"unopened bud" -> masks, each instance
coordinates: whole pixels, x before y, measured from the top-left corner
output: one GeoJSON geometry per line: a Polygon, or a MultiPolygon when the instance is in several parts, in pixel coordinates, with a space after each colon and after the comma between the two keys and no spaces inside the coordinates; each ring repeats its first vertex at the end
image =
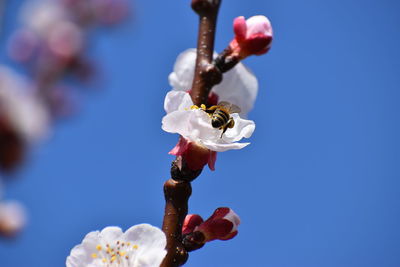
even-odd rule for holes
{"type": "Polygon", "coordinates": [[[254,16],[246,20],[243,16],[237,17],[234,21],[234,26],[235,38],[231,42],[229,47],[232,51],[232,54],[238,56],[241,60],[251,55],[260,55],[264,54],[269,51],[273,38],[273,32],[271,24],[267,17],[260,15],[254,16]]]}
{"type": "Polygon", "coordinates": [[[237,228],[240,223],[240,218],[232,209],[225,207],[222,208],[218,208],[209,219],[208,219],[197,228],[196,227],[196,231],[201,231],[205,236],[205,243],[216,239],[223,240],[228,240],[236,236],[238,232],[237,228]]]}
{"type": "Polygon", "coordinates": [[[203,222],[201,217],[198,215],[187,215],[182,229],[183,237],[183,243],[186,249],[190,251],[197,249],[201,247],[207,242],[215,240],[227,240],[231,239],[236,236],[238,232],[237,228],[240,223],[240,218],[233,210],[229,208],[223,207],[216,210],[210,218],[203,222]]]}

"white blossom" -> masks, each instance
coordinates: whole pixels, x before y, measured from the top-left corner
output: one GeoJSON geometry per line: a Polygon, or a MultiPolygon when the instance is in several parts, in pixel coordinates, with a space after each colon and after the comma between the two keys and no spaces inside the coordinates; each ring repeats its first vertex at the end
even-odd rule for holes
{"type": "Polygon", "coordinates": [[[165,245],[166,247],[166,239],[165,235],[160,229],[147,224],[140,224],[129,228],[125,233],[118,227],[107,227],[101,231],[93,231],[86,235],[81,244],[74,247],[71,251],[70,256],[67,257],[66,264],[67,267],[99,267],[103,266],[118,267],[158,267],[162,261],[166,254],[165,245]]]}
{"type": "Polygon", "coordinates": [[[170,91],[165,98],[164,108],[167,113],[167,115],[162,118],[162,129],[167,132],[173,133],[177,133],[189,140],[197,143],[213,151],[221,152],[232,149],[240,149],[248,145],[250,143],[237,143],[243,138],[249,138],[252,134],[255,128],[255,124],[254,121],[242,119],[238,113],[231,114],[235,124],[233,128],[228,129],[221,138],[222,130],[212,127],[210,116],[204,111],[200,109],[191,109],[193,103],[188,93],[181,91],[170,91]]]}
{"type": "MultiPolygon", "coordinates": [[[[241,117],[246,118],[249,111],[253,108],[258,90],[258,83],[257,79],[251,71],[243,63],[238,63],[235,67],[224,74],[223,81],[219,84],[213,87],[212,91],[218,95],[220,101],[227,101],[240,107],[241,109],[241,117]]],[[[169,82],[173,89],[174,90],[188,91],[191,88],[194,74],[196,55],[196,49],[188,49],[179,55],[175,63],[173,71],[169,76],[169,82]]],[[[217,53],[214,53],[214,57],[216,57],[217,53]]]]}
{"type": "Polygon", "coordinates": [[[5,234],[9,235],[13,235],[21,230],[25,226],[26,222],[26,215],[25,208],[19,202],[11,200],[6,201],[2,200],[0,203],[0,231],[5,234]]]}
{"type": "Polygon", "coordinates": [[[28,83],[24,78],[5,66],[0,66],[0,111],[2,114],[6,114],[7,117],[21,135],[29,142],[36,141],[42,138],[47,134],[49,126],[49,114],[41,101],[35,96],[33,91],[28,88],[28,83]]]}
{"type": "Polygon", "coordinates": [[[20,20],[26,27],[33,31],[37,34],[42,36],[46,36],[57,24],[63,21],[68,18],[66,11],[61,4],[61,1],[53,0],[33,0],[31,1],[27,1],[25,5],[22,8],[20,20]]]}

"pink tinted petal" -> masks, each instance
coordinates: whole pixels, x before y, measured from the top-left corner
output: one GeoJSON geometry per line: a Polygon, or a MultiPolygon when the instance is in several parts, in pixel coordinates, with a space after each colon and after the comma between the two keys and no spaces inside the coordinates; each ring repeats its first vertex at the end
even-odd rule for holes
{"type": "Polygon", "coordinates": [[[167,154],[169,154],[177,156],[180,156],[184,154],[188,148],[189,142],[188,140],[182,137],[181,136],[178,142],[174,148],[167,154]]]}
{"type": "Polygon", "coordinates": [[[234,31],[235,34],[237,39],[245,39],[246,37],[246,35],[247,27],[245,18],[242,16],[240,16],[236,18],[235,17],[233,25],[234,31]]]}
{"type": "Polygon", "coordinates": [[[272,29],[271,24],[267,17],[260,15],[256,16],[254,16],[246,20],[247,28],[247,38],[254,34],[260,34],[272,36],[272,29]]]}
{"type": "Polygon", "coordinates": [[[215,151],[211,151],[210,149],[210,156],[208,161],[208,165],[210,169],[210,170],[214,171],[215,169],[215,164],[217,156],[217,152],[215,151]]]}

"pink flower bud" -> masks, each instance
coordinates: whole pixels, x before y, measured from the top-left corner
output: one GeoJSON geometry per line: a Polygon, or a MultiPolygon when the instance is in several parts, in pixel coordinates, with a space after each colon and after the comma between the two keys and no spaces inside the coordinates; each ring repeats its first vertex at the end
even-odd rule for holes
{"type": "Polygon", "coordinates": [[[237,228],[240,223],[240,219],[238,215],[231,209],[226,207],[222,207],[215,210],[215,211],[211,217],[194,229],[197,231],[202,232],[205,238],[204,242],[207,242],[218,239],[219,240],[227,240],[231,239],[236,236],[238,232],[237,228]]]}
{"type": "Polygon", "coordinates": [[[233,53],[241,59],[243,59],[250,55],[260,55],[264,54],[269,51],[272,42],[273,36],[273,32],[271,24],[267,17],[261,15],[257,15],[245,20],[243,16],[237,17],[234,21],[234,26],[235,38],[231,41],[230,46],[233,53]]]}
{"type": "Polygon", "coordinates": [[[182,228],[182,234],[186,235],[194,231],[194,229],[202,223],[203,223],[203,221],[202,217],[196,214],[190,214],[188,215],[187,215],[184,221],[182,228]]]}
{"type": "Polygon", "coordinates": [[[25,62],[33,58],[34,55],[39,46],[39,42],[40,42],[38,38],[33,31],[26,29],[20,29],[14,33],[9,40],[8,45],[8,53],[12,59],[21,62],[25,62]]]}
{"type": "Polygon", "coordinates": [[[57,56],[64,59],[70,59],[76,56],[81,53],[84,45],[83,33],[80,28],[76,24],[69,22],[63,22],[54,26],[54,29],[49,33],[48,40],[48,45],[51,51],[57,56]]]}
{"type": "Polygon", "coordinates": [[[217,152],[211,150],[201,145],[184,138],[180,137],[178,144],[168,153],[177,156],[182,156],[186,163],[188,167],[192,170],[199,170],[203,168],[207,163],[211,170],[215,170],[215,165],[217,152]]]}

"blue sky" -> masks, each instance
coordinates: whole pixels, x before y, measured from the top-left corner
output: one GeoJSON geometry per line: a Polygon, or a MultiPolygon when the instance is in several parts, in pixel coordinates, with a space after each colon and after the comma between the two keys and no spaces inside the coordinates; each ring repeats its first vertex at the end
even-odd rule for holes
{"type": "MultiPolygon", "coordinates": [[[[189,211],[207,217],[216,207],[229,206],[241,216],[242,221],[237,238],[226,242],[216,241],[192,253],[186,266],[317,267],[400,267],[400,141],[399,113],[400,51],[400,3],[393,0],[314,0],[248,1],[232,0],[221,3],[215,49],[221,52],[232,38],[232,21],[236,16],[267,15],[272,21],[275,37],[272,49],[268,55],[246,59],[244,63],[251,68],[259,79],[259,95],[250,118],[256,121],[256,130],[251,139],[252,144],[243,150],[219,153],[215,173],[207,170],[194,182],[189,211]]],[[[119,29],[96,31],[90,51],[100,65],[102,81],[91,86],[95,89],[84,95],[80,114],[55,126],[52,138],[32,152],[31,157],[14,181],[8,184],[6,197],[21,200],[29,210],[29,225],[16,241],[0,240],[1,267],[41,266],[46,267],[63,266],[70,249],[81,241],[86,233],[110,225],[118,225],[125,229],[132,225],[145,222],[161,227],[164,204],[161,185],[169,176],[169,166],[173,157],[167,154],[179,137],[161,131],[162,106],[164,97],[169,88],[167,77],[178,53],[195,46],[197,33],[197,18],[190,8],[189,1],[137,1],[133,3],[135,16],[119,29]]],[[[11,1],[4,35],[9,34],[15,25],[15,15],[21,0],[11,1]]],[[[10,63],[4,52],[4,36],[0,44],[0,63],[10,63]]]]}

